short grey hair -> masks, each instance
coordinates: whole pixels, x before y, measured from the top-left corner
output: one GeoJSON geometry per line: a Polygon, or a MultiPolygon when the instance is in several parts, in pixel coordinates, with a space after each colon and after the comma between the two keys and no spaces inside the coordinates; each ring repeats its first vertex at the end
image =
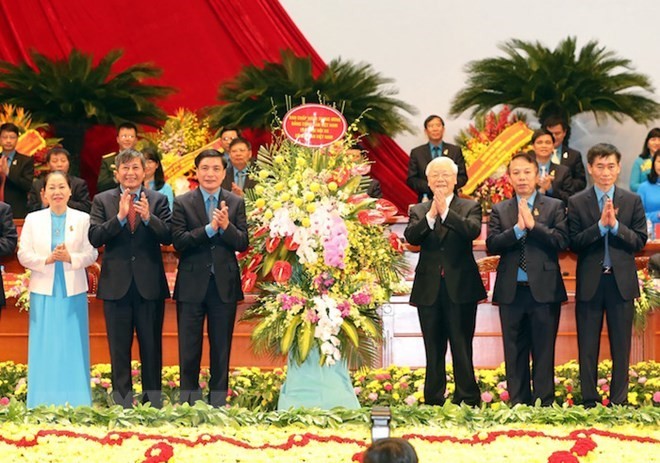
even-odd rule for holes
{"type": "Polygon", "coordinates": [[[115,160],[115,165],[117,168],[122,164],[128,163],[135,159],[139,159],[144,169],[146,166],[146,161],[142,153],[134,149],[130,148],[121,151],[116,155],[115,160]]]}
{"type": "Polygon", "coordinates": [[[441,156],[432,160],[427,166],[424,174],[428,177],[430,171],[434,166],[449,168],[453,174],[457,174],[458,170],[458,166],[456,164],[451,158],[445,156],[441,156]]]}

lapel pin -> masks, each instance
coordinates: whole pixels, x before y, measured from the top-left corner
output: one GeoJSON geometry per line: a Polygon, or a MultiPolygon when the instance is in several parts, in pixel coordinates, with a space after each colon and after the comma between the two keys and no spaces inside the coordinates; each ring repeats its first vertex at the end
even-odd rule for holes
{"type": "Polygon", "coordinates": [[[563,153],[563,158],[566,159],[568,158],[568,153],[566,152],[563,153]]]}
{"type": "Polygon", "coordinates": [[[447,156],[448,154],[448,149],[446,149],[443,151],[443,155],[447,156]]]}
{"type": "Polygon", "coordinates": [[[72,233],[74,229],[72,225],[70,225],[69,229],[72,233]]]}
{"type": "Polygon", "coordinates": [[[12,166],[13,165],[17,165],[17,160],[13,160],[12,166]]]}
{"type": "Polygon", "coordinates": [[[539,216],[540,214],[540,213],[538,209],[539,208],[534,208],[533,213],[534,216],[539,216]]]}

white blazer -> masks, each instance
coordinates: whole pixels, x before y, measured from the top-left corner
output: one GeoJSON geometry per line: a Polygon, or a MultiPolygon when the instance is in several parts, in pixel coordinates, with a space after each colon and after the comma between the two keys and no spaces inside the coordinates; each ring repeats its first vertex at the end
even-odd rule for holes
{"type": "MultiPolygon", "coordinates": [[[[52,295],[54,283],[55,263],[46,265],[46,259],[51,254],[52,228],[50,208],[46,208],[27,215],[21,232],[17,256],[21,265],[32,271],[29,286],[29,291],[39,294],[52,295]]],[[[65,235],[64,243],[71,257],[71,263],[63,262],[64,273],[67,295],[71,296],[86,292],[88,288],[88,282],[85,268],[96,261],[99,252],[88,241],[88,232],[90,224],[90,216],[86,213],[67,207],[64,231],[65,235]]]]}

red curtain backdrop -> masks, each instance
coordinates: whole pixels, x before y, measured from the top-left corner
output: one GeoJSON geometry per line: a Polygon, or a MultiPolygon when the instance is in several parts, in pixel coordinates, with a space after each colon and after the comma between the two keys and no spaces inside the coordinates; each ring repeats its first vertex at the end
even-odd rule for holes
{"type": "MultiPolygon", "coordinates": [[[[66,57],[74,47],[99,57],[116,48],[124,49],[124,55],[117,64],[117,70],[141,62],[152,62],[164,71],[159,83],[175,87],[178,91],[161,104],[169,114],[179,107],[197,109],[215,104],[219,83],[231,78],[245,65],[278,60],[280,50],[289,48],[299,56],[311,56],[315,73],[324,70],[325,64],[276,0],[188,0],[145,0],[141,1],[117,0],[94,2],[87,0],[0,0],[0,14],[4,19],[0,27],[0,59],[16,63],[29,59],[29,51],[33,49],[52,57],[66,57]]],[[[369,154],[376,163],[371,171],[381,182],[384,196],[393,201],[404,213],[408,204],[415,201],[415,194],[406,186],[407,156],[393,140],[381,136],[381,141],[369,154]]],[[[116,149],[114,128],[98,127],[87,133],[82,159],[81,171],[94,191],[101,156],[116,149]]]]}

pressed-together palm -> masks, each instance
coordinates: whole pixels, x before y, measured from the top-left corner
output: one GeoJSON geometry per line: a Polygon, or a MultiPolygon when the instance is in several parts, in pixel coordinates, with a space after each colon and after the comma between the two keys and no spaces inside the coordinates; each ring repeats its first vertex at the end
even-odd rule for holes
{"type": "Polygon", "coordinates": [[[578,51],[575,38],[568,37],[560,42],[555,49],[551,50],[540,43],[513,39],[500,46],[506,56],[473,61],[467,64],[468,83],[454,98],[451,108],[452,116],[470,110],[472,115],[484,113],[501,104],[533,110],[541,121],[551,115],[563,116],[568,120],[574,115],[584,112],[592,112],[596,118],[611,117],[618,121],[627,116],[639,123],[644,123],[660,117],[660,105],[648,95],[654,91],[648,76],[633,71],[632,63],[599,45],[596,41],[591,41],[578,51]]]}
{"type": "Polygon", "coordinates": [[[281,63],[267,62],[261,67],[248,65],[232,80],[221,85],[218,97],[222,104],[211,109],[210,114],[214,127],[231,126],[266,129],[270,128],[275,111],[281,107],[307,103],[335,104],[350,123],[366,111],[359,124],[360,133],[392,135],[412,129],[408,121],[401,112],[414,113],[414,107],[393,97],[399,92],[390,86],[394,80],[382,76],[366,63],[357,64],[339,59],[333,60],[315,79],[310,57],[297,57],[290,51],[286,50],[281,53],[281,63]]]}

